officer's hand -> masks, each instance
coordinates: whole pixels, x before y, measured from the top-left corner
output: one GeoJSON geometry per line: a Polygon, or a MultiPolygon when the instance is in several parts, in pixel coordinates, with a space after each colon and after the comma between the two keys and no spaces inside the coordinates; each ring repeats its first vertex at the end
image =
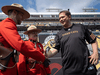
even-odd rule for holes
{"type": "Polygon", "coordinates": [[[45,61],[43,63],[45,67],[48,67],[50,62],[50,60],[46,58],[45,57],[45,61]]]}

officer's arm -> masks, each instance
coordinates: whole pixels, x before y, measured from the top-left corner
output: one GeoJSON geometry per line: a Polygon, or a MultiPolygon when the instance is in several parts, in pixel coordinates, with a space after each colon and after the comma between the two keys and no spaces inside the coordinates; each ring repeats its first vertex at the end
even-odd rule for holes
{"type": "Polygon", "coordinates": [[[20,52],[27,57],[31,57],[36,60],[39,61],[40,61],[44,62],[45,58],[45,57],[42,53],[35,49],[33,45],[32,46],[32,42],[28,41],[23,41],[20,36],[17,30],[17,28],[14,24],[10,22],[5,22],[7,23],[2,23],[4,24],[0,25],[0,33],[7,42],[8,43],[12,46],[11,47],[15,49],[20,52]]]}
{"type": "Polygon", "coordinates": [[[46,56],[49,58],[52,57],[58,53],[58,50],[57,49],[51,48],[47,54],[46,56]]]}

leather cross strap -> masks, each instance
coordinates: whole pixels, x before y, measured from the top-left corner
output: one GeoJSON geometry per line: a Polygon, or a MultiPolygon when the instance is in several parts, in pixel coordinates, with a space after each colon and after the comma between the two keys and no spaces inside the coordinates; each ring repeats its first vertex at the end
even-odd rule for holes
{"type": "Polygon", "coordinates": [[[8,64],[10,59],[14,54],[13,49],[12,48],[8,48],[4,47],[4,46],[0,41],[0,70],[5,71],[6,67],[8,69],[10,69],[16,66],[16,62],[13,66],[10,67],[7,67],[8,64]]]}

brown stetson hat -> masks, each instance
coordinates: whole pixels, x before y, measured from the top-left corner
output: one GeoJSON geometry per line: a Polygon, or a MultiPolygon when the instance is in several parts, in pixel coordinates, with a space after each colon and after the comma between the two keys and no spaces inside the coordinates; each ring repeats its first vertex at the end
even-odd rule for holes
{"type": "Polygon", "coordinates": [[[33,25],[30,26],[26,29],[28,30],[23,33],[26,34],[26,35],[31,32],[35,32],[39,33],[43,30],[39,29],[37,29],[37,27],[33,25]]]}
{"type": "Polygon", "coordinates": [[[1,8],[3,12],[7,15],[8,15],[8,11],[11,10],[15,10],[19,11],[23,13],[23,19],[26,19],[30,17],[30,14],[25,10],[24,9],[22,5],[20,4],[15,3],[13,4],[4,6],[1,8]]]}

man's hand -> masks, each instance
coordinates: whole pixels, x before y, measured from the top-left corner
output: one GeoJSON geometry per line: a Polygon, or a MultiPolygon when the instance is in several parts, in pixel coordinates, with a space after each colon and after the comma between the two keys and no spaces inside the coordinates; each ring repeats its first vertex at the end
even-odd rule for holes
{"type": "Polygon", "coordinates": [[[89,55],[90,61],[90,63],[93,64],[97,64],[99,56],[98,57],[98,53],[93,53],[90,57],[89,55]]]}
{"type": "Polygon", "coordinates": [[[49,58],[52,57],[58,53],[58,50],[53,48],[51,48],[48,53],[45,54],[45,56],[49,58]]]}
{"type": "Polygon", "coordinates": [[[97,64],[99,56],[98,53],[98,44],[96,40],[95,42],[90,45],[92,45],[93,53],[90,57],[89,55],[90,61],[90,63],[93,64],[97,64]]]}

